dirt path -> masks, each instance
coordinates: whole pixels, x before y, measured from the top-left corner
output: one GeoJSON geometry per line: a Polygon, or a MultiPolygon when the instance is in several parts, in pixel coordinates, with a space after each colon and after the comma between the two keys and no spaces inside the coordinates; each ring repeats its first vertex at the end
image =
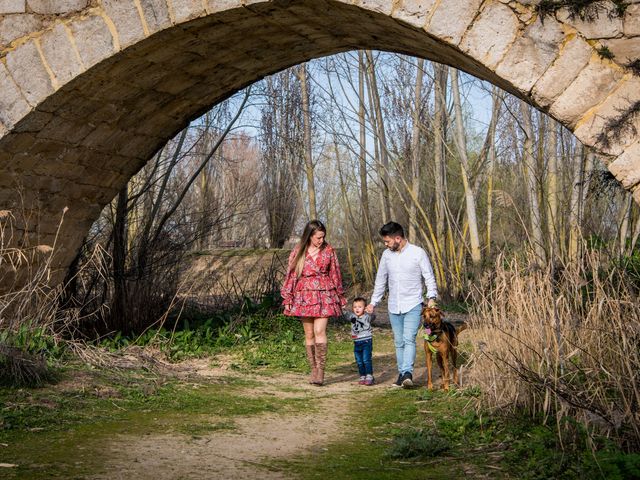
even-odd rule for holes
{"type": "MultiPolygon", "coordinates": [[[[382,389],[388,389],[395,376],[394,357],[387,352],[378,352],[374,355],[378,384],[371,387],[360,386],[355,381],[355,373],[329,374],[325,386],[319,388],[307,384],[305,375],[283,374],[275,376],[242,376],[259,384],[249,392],[258,396],[271,395],[282,398],[294,396],[312,397],[314,406],[312,410],[290,414],[266,414],[234,419],[235,427],[232,431],[220,431],[193,436],[169,433],[139,436],[131,435],[117,435],[105,448],[106,472],[89,478],[98,479],[192,479],[211,478],[238,479],[243,478],[278,479],[293,478],[273,465],[271,461],[320,451],[323,447],[337,440],[348,431],[349,418],[356,402],[361,402],[382,389]]],[[[193,374],[210,378],[234,375],[233,371],[225,368],[211,368],[204,359],[183,366],[193,374]]],[[[424,369],[418,369],[415,377],[422,377],[424,369]]]]}

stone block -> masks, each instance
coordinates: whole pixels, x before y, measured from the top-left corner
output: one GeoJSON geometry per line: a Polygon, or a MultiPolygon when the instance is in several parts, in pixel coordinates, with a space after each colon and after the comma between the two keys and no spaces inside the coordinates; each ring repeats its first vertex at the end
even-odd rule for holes
{"type": "Polygon", "coordinates": [[[10,129],[19,121],[28,114],[31,108],[18,87],[14,82],[4,64],[0,62],[0,92],[3,92],[0,96],[0,120],[6,129],[10,129]]]}
{"type": "Polygon", "coordinates": [[[428,18],[437,2],[437,0],[400,0],[397,6],[392,12],[392,16],[397,19],[420,29],[424,28],[428,18]]]}
{"type": "Polygon", "coordinates": [[[168,6],[165,0],[140,0],[140,3],[143,13],[150,34],[168,27],[172,25],[170,16],[168,6]]]}
{"type": "Polygon", "coordinates": [[[522,36],[518,38],[496,70],[497,74],[509,81],[522,92],[529,92],[535,83],[544,73],[556,58],[559,51],[559,46],[565,36],[560,24],[550,18],[542,23],[538,20],[526,28],[522,36]]]}
{"type": "Polygon", "coordinates": [[[4,14],[23,13],[26,11],[26,0],[0,0],[0,14],[4,14]]]}
{"type": "Polygon", "coordinates": [[[28,5],[31,11],[41,14],[66,14],[79,11],[85,9],[88,5],[88,0],[28,0],[28,5]]]}
{"type": "MultiPolygon", "coordinates": [[[[630,127],[633,123],[628,126],[622,136],[608,148],[598,144],[598,138],[601,133],[608,134],[606,125],[609,121],[617,119],[626,112],[629,107],[638,100],[638,95],[640,92],[640,79],[636,77],[631,77],[621,83],[620,87],[610,94],[594,112],[590,112],[590,116],[580,122],[574,133],[582,142],[589,145],[593,145],[609,154],[618,155],[622,153],[626,147],[636,140],[638,131],[635,134],[630,127]]],[[[630,121],[635,123],[638,127],[638,119],[632,117],[630,121]]]]}
{"type": "Polygon", "coordinates": [[[616,86],[623,75],[620,71],[602,61],[595,54],[589,63],[551,106],[550,113],[555,118],[571,128],[587,111],[600,103],[616,86]]]}
{"type": "Polygon", "coordinates": [[[45,99],[49,95],[54,91],[51,79],[43,63],[34,40],[32,40],[21,45],[7,54],[6,58],[6,62],[8,70],[30,105],[35,106],[45,99]]]}
{"type": "Polygon", "coordinates": [[[626,64],[640,58],[640,37],[634,37],[636,38],[606,40],[602,41],[602,44],[607,46],[614,55],[614,61],[621,64],[626,64]]]}
{"type": "Polygon", "coordinates": [[[77,144],[80,142],[95,129],[95,126],[86,122],[81,119],[80,121],[74,121],[58,118],[55,121],[51,122],[37,134],[38,139],[50,140],[67,143],[70,146],[77,144]]]}
{"type": "Polygon", "coordinates": [[[174,20],[177,23],[181,23],[207,14],[202,1],[200,0],[166,0],[171,3],[174,20]]]}
{"type": "MultiPolygon", "coordinates": [[[[637,186],[640,182],[640,142],[637,142],[626,149],[618,158],[608,165],[608,168],[611,172],[622,184],[627,189],[637,186]]],[[[640,200],[640,196],[636,195],[638,189],[635,190],[634,195],[637,201],[640,200]]]]}
{"type": "Polygon", "coordinates": [[[442,0],[437,7],[426,27],[427,32],[450,44],[458,45],[462,37],[476,15],[482,0],[470,0],[463,2],[456,0],[442,0]]]}
{"type": "Polygon", "coordinates": [[[145,33],[142,21],[138,9],[133,0],[103,0],[102,5],[105,12],[114,24],[117,31],[119,48],[123,49],[128,46],[137,42],[145,37],[145,33]]]}
{"type": "Polygon", "coordinates": [[[70,39],[70,33],[63,24],[58,23],[52,30],[48,31],[39,39],[43,54],[57,81],[59,87],[65,84],[84,70],[79,55],[70,39]]]}
{"type": "Polygon", "coordinates": [[[9,44],[15,40],[25,36],[42,28],[42,21],[38,16],[24,13],[26,14],[16,14],[0,17],[0,48],[9,44]]]}
{"type": "Polygon", "coordinates": [[[234,8],[238,8],[242,6],[242,0],[207,0],[207,13],[215,13],[227,10],[234,8]]]}
{"type": "Polygon", "coordinates": [[[540,106],[545,107],[550,106],[553,102],[577,76],[588,63],[593,53],[593,48],[579,36],[575,35],[568,39],[564,44],[560,46],[559,56],[536,83],[532,92],[533,96],[540,106]]]}
{"type": "Polygon", "coordinates": [[[629,5],[626,10],[623,22],[623,27],[625,36],[629,37],[636,36],[640,36],[640,4],[636,4],[632,5],[629,5]]]}
{"type": "Polygon", "coordinates": [[[571,18],[567,9],[563,9],[556,14],[556,18],[561,22],[570,25],[588,39],[594,39],[613,38],[622,34],[623,29],[622,18],[618,17],[614,17],[610,18],[606,12],[601,12],[595,21],[583,20],[577,17],[571,18]]]}
{"type": "MultiPolygon", "coordinates": [[[[54,117],[51,113],[34,110],[25,116],[14,126],[12,130],[19,133],[22,132],[30,132],[34,133],[39,131],[45,127],[54,117]]],[[[2,108],[0,105],[0,111],[2,108]]]]}
{"type": "Polygon", "coordinates": [[[519,24],[518,18],[508,6],[500,3],[489,3],[475,20],[460,44],[460,48],[481,63],[492,69],[498,64],[505,54],[518,34],[519,24]]]}
{"type": "Polygon", "coordinates": [[[390,15],[393,8],[393,1],[383,0],[354,0],[353,3],[358,6],[365,9],[370,10],[388,15],[390,15]]]}
{"type": "Polygon", "coordinates": [[[98,16],[88,16],[88,17],[73,21],[68,25],[73,34],[80,57],[84,65],[87,69],[115,53],[116,49],[116,43],[107,25],[102,17],[98,16]]]}
{"type": "MultiPolygon", "coordinates": [[[[36,138],[34,134],[30,133],[21,133],[17,134],[11,134],[10,140],[4,146],[5,150],[13,154],[23,154],[29,150],[35,142],[36,138]]],[[[16,170],[15,165],[13,170],[16,170]]]]}

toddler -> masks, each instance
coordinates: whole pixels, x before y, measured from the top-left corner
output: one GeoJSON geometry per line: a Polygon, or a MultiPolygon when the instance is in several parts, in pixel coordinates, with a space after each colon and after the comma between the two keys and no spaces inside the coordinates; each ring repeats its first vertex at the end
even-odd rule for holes
{"type": "Polygon", "coordinates": [[[374,382],[372,360],[372,332],[371,323],[375,317],[373,314],[365,313],[366,301],[363,297],[356,297],[352,303],[352,313],[349,313],[347,317],[351,324],[351,335],[354,342],[354,354],[360,375],[359,384],[364,385],[373,385],[374,382]]]}

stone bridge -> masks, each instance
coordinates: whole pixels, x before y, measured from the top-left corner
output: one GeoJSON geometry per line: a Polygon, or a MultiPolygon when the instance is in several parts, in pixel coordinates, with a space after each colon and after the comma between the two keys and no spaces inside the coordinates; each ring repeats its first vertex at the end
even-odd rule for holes
{"type": "Polygon", "coordinates": [[[69,207],[57,241],[56,265],[62,272],[70,263],[88,229],[101,210],[158,149],[191,120],[240,89],[265,76],[313,58],[354,49],[377,49],[419,56],[456,67],[495,84],[550,114],[603,156],[613,174],[640,202],[640,144],[633,127],[639,123],[631,108],[640,106],[640,80],[627,65],[640,58],[640,1],[630,1],[625,12],[613,12],[613,4],[606,3],[595,22],[583,21],[560,8],[541,18],[536,9],[537,1],[479,0],[0,0],[0,210],[25,210],[30,222],[18,225],[22,240],[32,244],[52,244],[63,207],[69,207]],[[622,131],[609,130],[613,122],[623,126],[622,131]]]}

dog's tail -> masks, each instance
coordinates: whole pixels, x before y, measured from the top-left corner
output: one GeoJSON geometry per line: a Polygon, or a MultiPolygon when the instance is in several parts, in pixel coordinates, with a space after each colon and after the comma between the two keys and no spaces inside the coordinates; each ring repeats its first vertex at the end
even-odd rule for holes
{"type": "Polygon", "coordinates": [[[460,324],[456,325],[456,335],[457,335],[464,330],[466,330],[468,327],[466,323],[467,322],[461,322],[460,324]]]}

